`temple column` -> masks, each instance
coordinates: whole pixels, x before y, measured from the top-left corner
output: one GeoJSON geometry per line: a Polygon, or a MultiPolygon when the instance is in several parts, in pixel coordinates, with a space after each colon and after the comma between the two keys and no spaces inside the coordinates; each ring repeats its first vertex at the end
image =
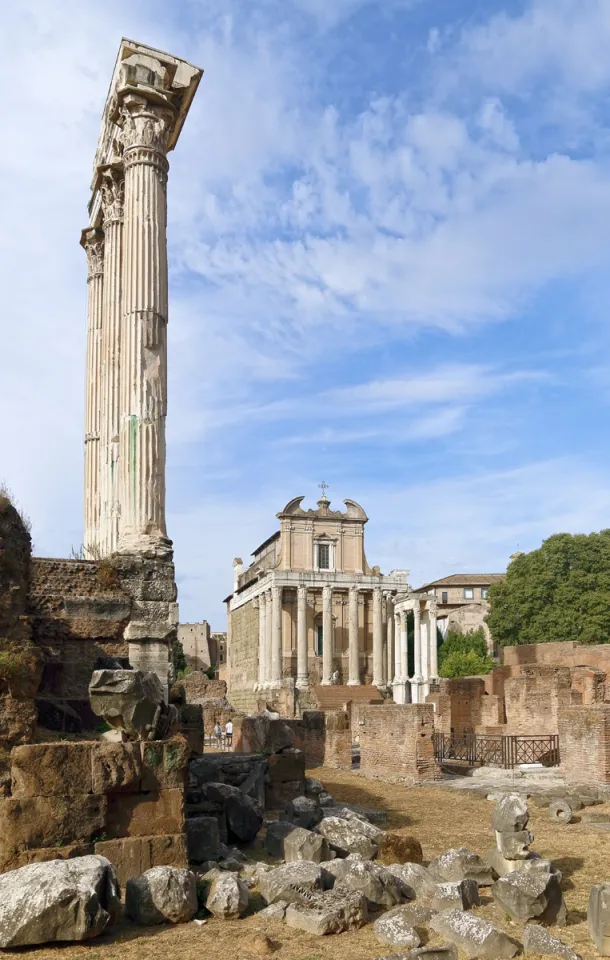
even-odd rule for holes
{"type": "Polygon", "coordinates": [[[420,689],[422,682],[422,659],[421,636],[421,619],[419,598],[416,598],[413,610],[414,614],[414,673],[411,679],[412,702],[417,703],[421,702],[420,689]]]}
{"type": "Polygon", "coordinates": [[[271,682],[273,686],[279,686],[282,678],[282,597],[283,591],[281,586],[272,586],[271,591],[272,644],[271,659],[271,682]]]}
{"type": "Polygon", "coordinates": [[[372,685],[379,687],[384,685],[383,668],[383,642],[382,619],[382,596],[380,588],[376,587],[373,590],[373,672],[372,685]]]}
{"type": "Polygon", "coordinates": [[[357,587],[353,586],[349,588],[348,613],[348,685],[360,685],[359,635],[358,612],[358,591],[357,587]]]}
{"type": "Polygon", "coordinates": [[[394,619],[392,605],[389,595],[386,598],[386,654],[387,658],[386,671],[386,679],[388,684],[392,683],[393,673],[394,647],[394,619]]]}
{"type": "Polygon", "coordinates": [[[430,605],[429,620],[429,632],[430,654],[430,679],[435,683],[438,679],[438,659],[437,636],[437,609],[436,600],[430,605]]]}
{"type": "Polygon", "coordinates": [[[322,591],[323,611],[323,634],[322,685],[330,685],[332,682],[333,664],[333,631],[332,608],[332,588],[329,586],[324,586],[322,591]]]}
{"type": "Polygon", "coordinates": [[[265,623],[266,632],[265,637],[266,652],[265,657],[265,671],[264,684],[268,686],[271,681],[272,671],[273,628],[272,619],[272,597],[271,590],[266,590],[264,594],[265,600],[265,608],[266,612],[265,623]]]}
{"type": "Polygon", "coordinates": [[[85,491],[84,514],[84,550],[87,558],[95,559],[99,556],[100,540],[100,392],[101,370],[101,334],[103,311],[104,235],[100,229],[83,229],[80,242],[86,253],[88,272],[88,296],[87,321],[85,419],[85,491]]]}
{"type": "Polygon", "coordinates": [[[402,621],[404,618],[404,614],[395,610],[394,613],[394,684],[398,683],[403,679],[402,672],[401,635],[402,631],[402,621]]]}
{"type": "Polygon", "coordinates": [[[259,596],[259,662],[258,681],[260,687],[265,683],[267,673],[266,658],[266,623],[267,609],[265,593],[264,593],[259,596]]]}
{"type": "Polygon", "coordinates": [[[124,177],[123,170],[110,165],[102,170],[101,190],[104,232],[105,236],[103,316],[101,347],[102,388],[100,436],[101,547],[103,555],[113,554],[118,548],[120,511],[119,496],[120,370],[119,366],[122,304],[122,264],[124,177]]]}
{"type": "Polygon", "coordinates": [[[125,173],[123,280],[123,313],[121,325],[119,479],[121,517],[119,546],[122,552],[150,551],[163,555],[172,549],[167,537],[165,515],[165,429],[167,401],[167,349],[168,287],[166,230],[167,208],[166,185],[169,165],[166,156],[170,126],[176,112],[169,104],[160,105],[140,93],[128,92],[123,96],[118,124],[121,128],[122,157],[125,173]]]}
{"type": "Polygon", "coordinates": [[[305,688],[309,686],[308,667],[307,634],[307,587],[303,585],[299,585],[297,589],[297,678],[296,685],[300,688],[305,688]]]}

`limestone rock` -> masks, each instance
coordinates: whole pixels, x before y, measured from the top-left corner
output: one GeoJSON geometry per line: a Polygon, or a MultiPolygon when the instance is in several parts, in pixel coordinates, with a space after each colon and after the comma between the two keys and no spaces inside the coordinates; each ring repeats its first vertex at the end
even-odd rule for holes
{"type": "Polygon", "coordinates": [[[202,786],[201,790],[202,800],[218,805],[225,811],[229,840],[244,843],[251,842],[256,836],[263,823],[263,818],[258,804],[236,787],[223,783],[209,783],[202,786]]]}
{"type": "Polygon", "coordinates": [[[492,817],[492,828],[499,833],[506,833],[524,831],[529,820],[529,813],[525,799],[521,796],[517,794],[505,794],[497,803],[494,809],[492,817]]]}
{"type": "Polygon", "coordinates": [[[179,923],[191,921],[198,908],[195,876],[191,871],[167,866],[152,867],[139,877],[127,881],[125,896],[125,912],[136,924],[147,926],[168,922],[179,923]]]}
{"type": "Polygon", "coordinates": [[[378,958],[378,960],[417,960],[417,958],[425,958],[425,960],[458,960],[458,953],[455,947],[451,945],[449,946],[423,947],[410,950],[406,953],[392,954],[393,955],[378,958]]]}
{"type": "Polygon", "coordinates": [[[581,822],[589,824],[606,824],[610,823],[610,814],[594,811],[585,811],[581,816],[581,822]]]}
{"type": "Polygon", "coordinates": [[[152,739],[161,706],[164,702],[162,685],[158,676],[153,673],[136,670],[99,670],[93,672],[89,687],[91,708],[96,715],[102,717],[111,727],[125,730],[131,739],[143,740],[152,739]]]}
{"type": "Polygon", "coordinates": [[[312,894],[302,903],[291,903],[286,910],[286,921],[287,925],[315,935],[327,935],[362,928],[368,921],[367,903],[364,894],[357,892],[336,892],[332,890],[324,893],[312,894]]]}
{"type": "Polygon", "coordinates": [[[568,824],[572,821],[574,807],[568,800],[565,799],[561,800],[557,800],[551,803],[548,808],[548,817],[553,823],[568,824]]]}
{"type": "Polygon", "coordinates": [[[305,796],[298,796],[288,803],[281,818],[284,821],[309,830],[315,827],[322,820],[322,811],[316,800],[305,796]]]}
{"type": "Polygon", "coordinates": [[[246,951],[261,956],[265,956],[275,951],[278,945],[274,943],[271,939],[264,934],[254,934],[245,940],[244,945],[246,951]]]}
{"type": "Polygon", "coordinates": [[[403,898],[402,886],[399,880],[381,866],[368,861],[337,860],[333,873],[336,879],[334,890],[360,891],[365,894],[368,904],[374,907],[391,907],[401,902],[403,898]]]}
{"type": "Polygon", "coordinates": [[[441,881],[457,881],[467,879],[474,879],[479,886],[490,886],[493,881],[490,867],[483,861],[481,857],[466,848],[451,848],[431,861],[429,865],[429,870],[433,877],[441,881]]]}
{"type": "Polygon", "coordinates": [[[206,908],[216,917],[224,919],[237,919],[245,913],[248,907],[249,899],[247,884],[232,873],[226,873],[213,880],[206,901],[206,908]]]}
{"type": "Polygon", "coordinates": [[[412,863],[392,864],[385,868],[403,883],[403,896],[406,889],[410,897],[429,897],[433,896],[436,890],[437,883],[428,869],[422,865],[412,863]]]}
{"type": "Polygon", "coordinates": [[[469,957],[484,960],[506,960],[515,956],[520,948],[519,944],[498,928],[474,914],[455,909],[451,909],[434,916],[430,922],[431,929],[440,934],[463,951],[469,957]]]}
{"type": "Polygon", "coordinates": [[[321,782],[313,778],[305,778],[305,796],[315,799],[326,792],[324,787],[321,782]]]}
{"type": "Polygon", "coordinates": [[[549,925],[566,925],[566,910],[557,875],[536,871],[515,871],[497,880],[492,887],[493,899],[514,919],[525,920],[537,918],[541,923],[549,925]]]}
{"type": "Polygon", "coordinates": [[[603,956],[610,956],[610,883],[603,883],[592,886],[588,903],[587,918],[589,934],[599,953],[603,956]]]}
{"type": "Polygon", "coordinates": [[[280,900],[269,905],[257,913],[257,916],[262,919],[276,921],[283,921],[285,918],[286,910],[288,906],[288,902],[280,900]]]}
{"type": "Polygon", "coordinates": [[[319,863],[331,860],[331,853],[326,839],[318,834],[300,827],[294,827],[283,840],[284,858],[287,862],[304,861],[319,863]]]}
{"type": "MultiPolygon", "coordinates": [[[[365,830],[370,825],[358,820],[347,820],[335,817],[326,817],[317,825],[317,832],[323,836],[334,849],[345,856],[351,853],[357,853],[367,860],[374,859],[378,851],[378,842],[375,842],[365,830]]],[[[378,831],[382,837],[382,831],[378,831]]]]}
{"type": "Polygon", "coordinates": [[[264,901],[269,904],[282,900],[289,902],[299,902],[302,896],[322,889],[322,870],[317,863],[302,861],[293,863],[286,863],[261,875],[259,881],[259,890],[264,901]]]}
{"type": "Polygon", "coordinates": [[[279,719],[274,719],[265,713],[248,719],[248,724],[244,728],[242,735],[244,739],[244,750],[248,752],[268,754],[280,753],[283,749],[292,747],[294,743],[294,735],[289,726],[279,719]]]}
{"type": "Polygon", "coordinates": [[[539,954],[543,956],[549,956],[561,958],[561,960],[580,960],[580,956],[576,953],[566,944],[558,938],[553,936],[543,927],[536,924],[527,924],[524,929],[523,944],[525,954],[539,954]]]}
{"type": "Polygon", "coordinates": [[[62,941],[80,941],[99,935],[120,916],[120,893],[114,869],[107,858],[91,855],[78,858],[31,864],[0,876],[0,949],[62,941]]]}
{"type": "Polygon", "coordinates": [[[406,907],[398,906],[388,911],[374,922],[374,934],[380,942],[401,947],[419,947],[421,943],[419,936],[411,924],[409,919],[405,912],[406,907]]]}
{"type": "Polygon", "coordinates": [[[421,844],[415,837],[408,835],[402,835],[390,833],[385,833],[381,838],[379,845],[378,858],[384,864],[412,862],[419,864],[423,863],[423,852],[421,844]]]}
{"type": "Polygon", "coordinates": [[[220,838],[218,820],[214,817],[190,817],[185,821],[188,856],[191,863],[201,864],[209,860],[216,860],[220,855],[220,838]]]}
{"type": "Polygon", "coordinates": [[[468,879],[457,881],[449,881],[437,884],[432,900],[434,908],[440,911],[456,907],[467,910],[480,904],[479,889],[477,882],[473,879],[468,879]]]}
{"type": "MultiPolygon", "coordinates": [[[[427,904],[421,901],[417,901],[409,903],[403,904],[399,907],[406,922],[416,929],[422,929],[427,927],[434,913],[433,909],[427,904]]],[[[393,909],[399,909],[398,907],[393,909]]]]}
{"type": "Polygon", "coordinates": [[[527,830],[501,833],[496,831],[496,841],[497,849],[504,858],[508,860],[515,860],[526,859],[529,855],[528,847],[532,843],[534,838],[532,833],[527,830]]]}
{"type": "Polygon", "coordinates": [[[266,849],[270,856],[279,859],[284,859],[284,843],[285,839],[292,831],[296,829],[293,823],[280,820],[269,823],[266,828],[265,835],[265,843],[266,849]]]}

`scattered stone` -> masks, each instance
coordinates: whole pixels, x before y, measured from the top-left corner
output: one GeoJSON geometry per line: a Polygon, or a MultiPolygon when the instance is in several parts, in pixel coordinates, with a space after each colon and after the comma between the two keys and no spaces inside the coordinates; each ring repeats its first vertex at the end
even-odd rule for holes
{"type": "Polygon", "coordinates": [[[229,839],[242,843],[252,842],[262,825],[263,818],[258,804],[236,787],[223,783],[209,783],[203,785],[201,789],[203,799],[212,804],[221,805],[226,815],[226,820],[229,839]]]}
{"type": "Polygon", "coordinates": [[[412,925],[408,916],[405,912],[408,907],[397,906],[387,912],[374,922],[374,932],[378,940],[383,943],[387,943],[393,946],[410,947],[419,947],[421,943],[420,938],[412,925]]]}
{"type": "Polygon", "coordinates": [[[309,830],[313,828],[319,823],[322,818],[322,811],[316,800],[305,796],[298,796],[288,803],[282,815],[281,819],[296,826],[299,826],[309,830]]]}
{"type": "Polygon", "coordinates": [[[492,827],[496,832],[501,833],[519,832],[525,830],[529,819],[529,812],[524,798],[517,794],[505,794],[497,803],[492,816],[492,827]]]}
{"type": "Polygon", "coordinates": [[[291,903],[286,910],[286,921],[287,925],[315,935],[327,935],[362,928],[368,921],[367,903],[365,896],[358,892],[336,892],[332,890],[324,893],[312,894],[302,903],[291,903]]]}
{"type": "Polygon", "coordinates": [[[285,839],[295,828],[294,824],[283,820],[267,823],[265,835],[265,843],[266,849],[270,856],[279,859],[284,859],[284,843],[285,839]]]}
{"type": "Polygon", "coordinates": [[[114,669],[93,671],[89,687],[89,693],[91,708],[96,715],[102,717],[111,727],[124,730],[131,739],[138,740],[154,739],[161,706],[164,702],[163,691],[160,679],[154,673],[135,670],[114,669]]]}
{"type": "Polygon", "coordinates": [[[337,868],[332,871],[336,879],[334,890],[361,891],[366,896],[368,904],[374,907],[391,907],[401,902],[403,898],[402,885],[398,879],[382,867],[369,861],[352,861],[346,860],[335,861],[337,868]]]}
{"type": "Polygon", "coordinates": [[[374,859],[378,851],[378,843],[365,833],[363,828],[372,826],[356,819],[348,820],[336,817],[326,817],[317,825],[317,832],[325,838],[332,848],[345,856],[351,853],[358,853],[365,859],[369,860],[374,859]]]}
{"type": "Polygon", "coordinates": [[[406,863],[404,864],[393,864],[386,866],[386,870],[391,873],[401,881],[403,885],[403,897],[405,894],[411,898],[420,897],[429,897],[433,896],[436,890],[437,883],[428,869],[421,864],[406,863]]]}
{"type": "Polygon", "coordinates": [[[457,881],[449,881],[437,884],[435,892],[432,898],[432,902],[435,909],[440,911],[456,907],[467,910],[480,904],[479,889],[477,882],[473,878],[457,881]]]}
{"type": "Polygon", "coordinates": [[[548,874],[553,873],[558,873],[561,881],[561,875],[555,866],[549,860],[541,858],[538,854],[530,852],[526,859],[512,860],[505,859],[497,848],[491,848],[488,852],[488,861],[495,877],[505,876],[516,871],[540,871],[548,874]]]}
{"type": "Polygon", "coordinates": [[[573,806],[565,799],[563,800],[556,800],[549,805],[548,812],[548,817],[551,822],[562,824],[568,824],[571,822],[573,815],[573,806]]]}
{"type": "Polygon", "coordinates": [[[201,864],[209,860],[216,860],[220,855],[220,837],[217,817],[200,816],[187,819],[185,823],[187,847],[189,861],[196,864],[201,864]]]}
{"type": "Polygon", "coordinates": [[[430,922],[431,929],[440,934],[465,952],[468,957],[484,960],[506,960],[515,956],[520,949],[520,945],[501,930],[485,920],[473,914],[456,909],[450,909],[434,916],[430,922]]]}
{"type": "Polygon", "coordinates": [[[415,928],[426,928],[434,912],[429,905],[420,901],[413,902],[401,905],[400,909],[403,911],[403,915],[408,923],[415,928]]]}
{"type": "MultiPolygon", "coordinates": [[[[592,886],[588,903],[587,918],[589,934],[599,953],[603,956],[610,956],[610,883],[603,883],[592,886]]],[[[3,878],[0,879],[1,884],[3,878]]]]}
{"type": "Polygon", "coordinates": [[[406,953],[395,954],[390,956],[378,958],[378,960],[416,960],[421,957],[431,960],[458,960],[458,954],[456,948],[452,946],[437,946],[435,947],[422,947],[411,950],[406,953]]]}
{"type": "Polygon", "coordinates": [[[238,873],[242,870],[243,866],[243,862],[233,857],[230,857],[223,860],[219,861],[218,865],[221,870],[231,872],[238,873]]]}
{"type": "Polygon", "coordinates": [[[307,777],[305,779],[305,794],[306,796],[314,799],[326,792],[322,783],[316,779],[307,777]]]}
{"type": "Polygon", "coordinates": [[[206,907],[214,916],[224,919],[237,919],[245,913],[248,907],[249,901],[248,886],[233,873],[225,873],[212,882],[206,901],[206,907]]]}
{"type": "Polygon", "coordinates": [[[496,831],[496,844],[499,852],[506,860],[514,860],[525,859],[529,856],[530,852],[528,848],[533,841],[534,837],[532,833],[526,830],[509,833],[507,832],[501,833],[496,831]]]}
{"type": "Polygon", "coordinates": [[[105,857],[91,855],[72,859],[31,864],[0,876],[0,945],[2,949],[61,941],[79,941],[97,936],[120,917],[120,892],[114,868],[105,857]]]}
{"type": "Polygon", "coordinates": [[[423,863],[423,852],[421,844],[415,837],[408,835],[401,835],[390,833],[385,833],[381,838],[379,845],[378,858],[383,864],[412,862],[419,864],[423,863]]]}
{"type": "Polygon", "coordinates": [[[286,912],[288,905],[287,901],[280,900],[273,903],[258,912],[257,916],[263,919],[273,921],[284,921],[286,912]]]}
{"type": "Polygon", "coordinates": [[[466,848],[451,848],[429,863],[429,870],[433,877],[441,881],[456,881],[468,879],[474,879],[479,886],[490,886],[493,881],[490,867],[483,861],[481,857],[466,848]]]}
{"type": "Polygon", "coordinates": [[[125,913],[136,923],[143,926],[150,926],[166,922],[179,923],[191,921],[198,909],[195,875],[191,871],[167,866],[158,866],[150,869],[140,876],[127,881],[125,895],[125,913]]]}
{"type": "Polygon", "coordinates": [[[504,877],[499,878],[492,887],[492,897],[513,919],[526,920],[535,918],[545,925],[566,925],[566,909],[558,879],[555,874],[547,874],[541,871],[515,871],[504,877]]]}
{"type": "Polygon", "coordinates": [[[587,811],[581,814],[581,822],[589,824],[603,824],[610,823],[610,814],[592,811],[587,811]]]}
{"type": "Polygon", "coordinates": [[[286,748],[292,748],[294,741],[294,734],[288,725],[278,718],[268,714],[261,714],[252,718],[248,718],[247,741],[243,746],[247,752],[260,753],[267,755],[279,753],[286,748]]]}
{"type": "Polygon", "coordinates": [[[539,954],[543,956],[549,956],[561,958],[561,960],[581,960],[580,956],[576,953],[566,944],[560,939],[552,935],[543,927],[536,924],[527,924],[524,929],[523,944],[525,954],[539,954]]]}
{"type": "Polygon", "coordinates": [[[287,862],[304,861],[319,863],[331,860],[334,856],[331,852],[326,839],[318,834],[300,827],[294,827],[283,840],[284,858],[287,862]]]}
{"type": "Polygon", "coordinates": [[[265,902],[269,904],[282,900],[290,903],[299,901],[304,894],[321,890],[322,886],[322,870],[317,863],[301,861],[292,863],[286,863],[261,875],[259,879],[259,890],[265,902]]]}
{"type": "Polygon", "coordinates": [[[317,798],[319,804],[321,808],[329,808],[334,806],[335,802],[333,797],[327,792],[322,792],[324,793],[319,794],[317,798]]]}

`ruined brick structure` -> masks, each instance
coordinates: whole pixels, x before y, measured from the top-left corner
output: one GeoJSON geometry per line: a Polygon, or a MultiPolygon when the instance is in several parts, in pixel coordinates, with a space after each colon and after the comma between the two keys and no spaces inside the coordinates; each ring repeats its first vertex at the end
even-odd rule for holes
{"type": "Polygon", "coordinates": [[[359,723],[360,759],[360,771],[367,776],[386,777],[405,777],[416,781],[440,778],[441,772],[434,756],[434,713],[432,705],[428,704],[389,705],[361,707],[359,723]]]}

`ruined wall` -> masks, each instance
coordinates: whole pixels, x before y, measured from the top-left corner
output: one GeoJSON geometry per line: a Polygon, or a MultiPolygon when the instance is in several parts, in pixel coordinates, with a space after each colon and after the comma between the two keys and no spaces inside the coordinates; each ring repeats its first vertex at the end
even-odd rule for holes
{"type": "Polygon", "coordinates": [[[591,784],[610,784],[610,704],[596,704],[594,705],[575,705],[567,707],[559,713],[558,724],[561,769],[567,779],[575,782],[591,784]]]}
{"type": "Polygon", "coordinates": [[[516,666],[524,664],[551,664],[572,667],[587,665],[608,673],[610,672],[610,644],[586,645],[571,642],[564,642],[521,645],[503,648],[503,663],[507,666],[516,666]]]}
{"type": "Polygon", "coordinates": [[[360,770],[367,775],[383,777],[404,777],[419,780],[440,778],[440,769],[434,758],[433,734],[434,730],[434,713],[432,704],[408,704],[361,707],[359,726],[360,752],[360,770]]]}
{"type": "Polygon", "coordinates": [[[518,675],[504,679],[504,695],[506,715],[506,734],[514,735],[558,734],[558,716],[560,711],[570,704],[571,671],[566,667],[534,664],[522,667],[518,675]]]}
{"type": "Polygon", "coordinates": [[[96,853],[107,857],[115,866],[122,883],[152,866],[162,865],[187,866],[184,832],[184,796],[189,750],[185,741],[179,737],[164,741],[139,743],[112,743],[100,741],[61,742],[18,746],[11,752],[11,795],[0,800],[0,873],[29,863],[96,853]]]}
{"type": "Polygon", "coordinates": [[[230,613],[230,634],[228,676],[229,680],[228,699],[235,710],[245,713],[257,711],[259,695],[253,691],[258,679],[259,610],[250,602],[230,613]]]}

